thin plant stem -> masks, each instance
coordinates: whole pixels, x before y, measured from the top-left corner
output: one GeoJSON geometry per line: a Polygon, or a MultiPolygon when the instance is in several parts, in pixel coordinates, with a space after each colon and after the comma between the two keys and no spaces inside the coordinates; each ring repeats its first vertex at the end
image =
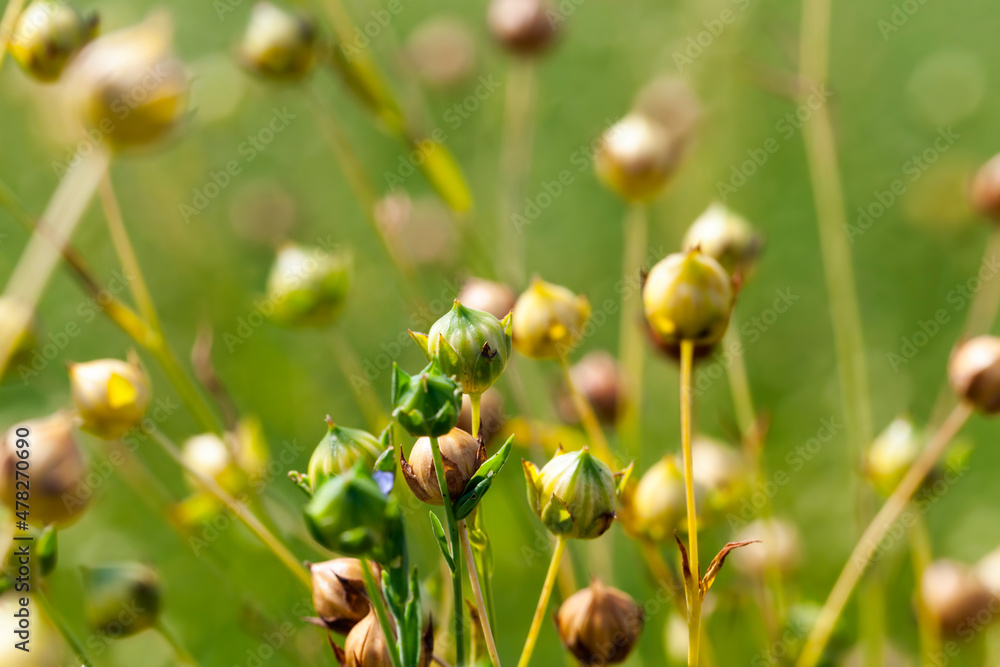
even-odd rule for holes
{"type": "Polygon", "coordinates": [[[380,586],[376,582],[368,561],[361,559],[362,575],[367,593],[373,607],[387,646],[392,648],[388,651],[393,667],[402,667],[396,646],[395,635],[385,605],[380,586]]]}
{"type": "MultiPolygon", "coordinates": [[[[915,603],[920,644],[920,663],[926,667],[933,667],[937,661],[937,656],[941,655],[941,637],[938,624],[929,608],[921,595],[917,594],[915,598],[915,603]]],[[[908,534],[915,589],[919,589],[923,574],[932,561],[932,551],[927,526],[922,516],[918,515],[908,534]]]]}
{"type": "Polygon", "coordinates": [[[499,176],[501,187],[499,195],[498,232],[500,251],[497,255],[497,273],[514,286],[522,286],[526,278],[526,266],[524,230],[517,228],[514,223],[514,215],[525,194],[525,183],[530,170],[532,158],[534,100],[536,87],[533,61],[526,59],[520,59],[511,63],[508,75],[501,145],[500,171],[499,176]]]}
{"type": "Polygon", "coordinates": [[[565,355],[560,355],[557,359],[565,383],[576,411],[587,433],[589,439],[598,457],[610,466],[613,464],[613,455],[600,425],[589,401],[578,389],[572,379],[569,362],[565,355]]]}
{"type": "Polygon", "coordinates": [[[472,549],[465,521],[459,521],[460,538],[465,555],[470,582],[476,602],[476,606],[482,627],[488,652],[494,667],[500,667],[500,661],[491,626],[490,617],[483,595],[472,549]]]}
{"type": "Polygon", "coordinates": [[[553,553],[528,635],[518,663],[518,667],[528,667],[545,615],[559,569],[567,544],[567,538],[559,536],[553,553]]]}
{"type": "Polygon", "coordinates": [[[154,430],[151,435],[169,457],[184,469],[201,487],[229,509],[286,567],[309,591],[313,587],[309,571],[300,560],[273,534],[262,523],[246,506],[231,495],[214,479],[202,474],[187,463],[178,447],[159,430],[154,430]]]}
{"type": "Polygon", "coordinates": [[[28,324],[65,246],[69,241],[110,162],[110,153],[96,147],[65,174],[48,204],[42,218],[48,231],[45,235],[36,229],[14,269],[3,295],[22,307],[12,309],[12,313],[0,322],[0,376],[5,371],[17,339],[28,324]]]}
{"type": "Polygon", "coordinates": [[[480,411],[482,394],[469,394],[470,404],[471,408],[470,412],[471,422],[471,434],[474,438],[478,437],[480,426],[480,411]]]}
{"type": "Polygon", "coordinates": [[[878,547],[880,541],[898,518],[951,442],[971,416],[973,409],[969,404],[962,402],[955,408],[934,435],[893,492],[868,526],[852,551],[817,619],[796,664],[797,667],[815,667],[854,588],[869,564],[878,547]]]}
{"type": "Polygon", "coordinates": [[[463,574],[462,551],[459,545],[459,525],[454,513],[454,509],[448,489],[444,470],[443,459],[437,437],[432,436],[430,440],[436,475],[445,509],[449,532],[451,554],[454,564],[454,568],[451,572],[453,588],[453,600],[454,630],[456,646],[456,666],[461,667],[465,664],[465,656],[464,599],[462,585],[463,574]]]}
{"type": "Polygon", "coordinates": [[[755,410],[743,353],[736,354],[734,350],[740,343],[739,328],[735,313],[733,313],[723,340],[724,349],[731,353],[732,362],[729,366],[727,372],[735,413],[741,436],[745,438],[753,429],[755,421],[755,410]]]}
{"type": "Polygon", "coordinates": [[[641,436],[641,409],[643,398],[643,361],[645,349],[641,320],[641,291],[639,287],[639,276],[645,256],[648,236],[647,205],[641,202],[634,202],[629,205],[624,224],[624,252],[622,268],[626,289],[623,295],[619,331],[619,358],[622,362],[626,385],[624,412],[618,421],[619,442],[631,458],[636,458],[640,450],[641,436]]]}
{"type": "Polygon", "coordinates": [[[178,393],[182,401],[201,426],[209,432],[222,433],[222,424],[194,382],[184,369],[167,341],[139,262],[129,237],[109,175],[105,175],[99,186],[100,197],[110,235],[125,272],[130,276],[129,288],[144,319],[149,334],[146,338],[145,347],[159,364],[178,393]]]}
{"type": "Polygon", "coordinates": [[[61,637],[84,667],[94,667],[94,662],[87,653],[83,645],[75,635],[62,615],[49,599],[45,585],[37,586],[34,598],[43,612],[50,620],[61,637]]]}
{"type": "Polygon", "coordinates": [[[161,618],[157,622],[155,626],[161,635],[173,649],[178,660],[183,663],[190,665],[199,665],[198,661],[188,652],[179,639],[173,632],[168,629],[161,618]]]}
{"type": "Polygon", "coordinates": [[[692,340],[681,340],[680,405],[681,441],[685,471],[686,507],[688,542],[689,572],[686,583],[688,635],[688,667],[697,667],[699,654],[702,598],[699,579],[700,575],[697,526],[697,513],[693,475],[692,438],[692,372],[694,345],[692,340]]]}
{"type": "Polygon", "coordinates": [[[25,0],[9,0],[1,20],[0,21],[0,68],[2,66],[16,23],[25,3],[25,0]]]}

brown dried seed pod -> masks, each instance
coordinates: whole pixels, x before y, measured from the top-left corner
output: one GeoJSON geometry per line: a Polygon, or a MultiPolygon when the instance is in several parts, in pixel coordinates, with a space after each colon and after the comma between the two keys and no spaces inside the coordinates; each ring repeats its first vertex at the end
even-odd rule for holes
{"type": "Polygon", "coordinates": [[[555,24],[549,20],[548,12],[552,9],[546,0],[492,0],[488,10],[488,22],[490,30],[495,38],[510,51],[521,56],[536,56],[550,46],[555,36],[556,28],[555,24]]]}
{"type": "Polygon", "coordinates": [[[357,624],[347,635],[343,650],[338,653],[338,658],[345,667],[389,667],[393,665],[386,640],[373,609],[367,616],[357,624]]]}
{"type": "MultiPolygon", "coordinates": [[[[468,482],[485,460],[485,447],[468,433],[458,428],[454,428],[446,435],[438,438],[449,495],[453,502],[460,497],[468,482]]],[[[428,437],[420,437],[411,450],[409,461],[400,453],[402,473],[410,488],[419,500],[429,504],[442,505],[442,498],[434,464],[432,445],[428,437]]]]}
{"type": "Polygon", "coordinates": [[[629,596],[620,590],[606,586],[595,577],[588,588],[580,590],[565,600],[555,615],[555,622],[563,645],[584,665],[605,665],[623,663],[639,639],[644,623],[644,610],[629,596]]]}
{"type": "Polygon", "coordinates": [[[982,612],[987,611],[992,619],[995,615],[995,611],[1000,609],[1000,603],[986,587],[975,572],[965,564],[945,559],[934,562],[926,569],[920,582],[919,594],[930,613],[937,619],[942,633],[952,636],[959,635],[964,631],[974,631],[985,623],[981,618],[982,612]]]}
{"type": "MultiPolygon", "coordinates": [[[[588,400],[598,418],[606,423],[614,423],[622,412],[625,389],[622,370],[616,359],[610,354],[604,351],[594,351],[584,356],[570,371],[571,379],[577,388],[588,400]]],[[[567,422],[577,423],[579,418],[572,401],[566,390],[562,389],[558,399],[557,407],[561,417],[567,422]]]]}
{"type": "Polygon", "coordinates": [[[509,286],[503,283],[490,281],[477,278],[470,278],[463,286],[457,299],[466,307],[484,311],[493,315],[499,319],[503,319],[513,309],[516,302],[517,295],[509,286]]]}
{"type": "Polygon", "coordinates": [[[970,197],[973,207],[983,215],[991,218],[996,222],[1000,222],[1000,155],[997,155],[984,164],[977,172],[971,185],[970,197]]]}
{"type": "Polygon", "coordinates": [[[345,634],[367,616],[371,608],[364,587],[361,562],[355,558],[339,558],[310,565],[314,607],[321,620],[332,630],[345,634]]]}
{"type": "Polygon", "coordinates": [[[984,335],[960,343],[953,352],[949,364],[949,378],[953,389],[959,396],[987,414],[994,414],[1000,411],[1000,338],[984,335]]]}

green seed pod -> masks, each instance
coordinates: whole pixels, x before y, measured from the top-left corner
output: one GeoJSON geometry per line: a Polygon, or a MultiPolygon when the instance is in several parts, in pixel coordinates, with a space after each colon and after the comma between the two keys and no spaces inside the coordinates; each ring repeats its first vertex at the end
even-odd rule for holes
{"type": "Polygon", "coordinates": [[[960,397],[986,414],[992,415],[1000,412],[1000,338],[984,335],[960,343],[953,352],[949,364],[949,378],[953,389],[960,397]]]}
{"type": "Polygon", "coordinates": [[[513,310],[513,345],[521,353],[529,357],[539,359],[564,357],[572,350],[582,337],[584,328],[591,314],[590,304],[584,296],[574,294],[566,288],[535,278],[527,290],[519,296],[513,310]]]}
{"type": "Polygon", "coordinates": [[[679,162],[681,144],[665,127],[641,113],[631,113],[606,131],[595,154],[595,169],[600,180],[608,187],[629,201],[647,201],[656,197],[663,189],[679,162]]]}
{"type": "Polygon", "coordinates": [[[865,473],[880,494],[887,496],[891,494],[922,450],[923,441],[922,436],[909,417],[901,417],[893,421],[878,435],[865,455],[865,473]]]}
{"type": "Polygon", "coordinates": [[[763,248],[763,241],[746,220],[723,205],[715,202],[692,224],[684,237],[683,246],[684,250],[700,249],[702,253],[716,260],[728,272],[735,275],[737,271],[747,273],[763,248]]]}
{"type": "Polygon", "coordinates": [[[584,665],[599,665],[618,664],[624,662],[638,641],[644,625],[644,609],[623,591],[604,585],[599,579],[593,578],[589,587],[576,592],[564,601],[555,615],[555,622],[562,644],[584,665]]]}
{"type": "Polygon", "coordinates": [[[404,546],[404,538],[401,511],[397,500],[384,494],[370,472],[359,462],[350,471],[330,479],[317,489],[312,499],[304,509],[305,521],[312,536],[324,547],[348,556],[373,559],[384,565],[398,566],[404,546]]]}
{"type": "MultiPolygon", "coordinates": [[[[457,501],[462,495],[469,481],[486,459],[485,447],[468,433],[454,427],[448,434],[438,439],[449,496],[453,502],[457,501]]],[[[400,451],[401,467],[405,480],[416,497],[423,502],[435,505],[443,505],[441,491],[434,464],[432,444],[429,438],[423,437],[418,439],[411,450],[409,463],[400,451]]]]}
{"type": "Polygon", "coordinates": [[[83,450],[75,437],[73,416],[66,412],[59,412],[47,417],[15,425],[6,432],[0,445],[0,500],[16,511],[16,474],[18,461],[22,460],[18,453],[30,447],[30,475],[31,479],[29,521],[33,524],[43,526],[51,524],[64,525],[76,519],[86,507],[92,494],[85,486],[89,468],[83,450]]]}
{"type": "Polygon", "coordinates": [[[371,469],[382,451],[382,447],[376,437],[366,431],[338,426],[327,416],[328,432],[315,449],[308,464],[308,485],[314,493],[329,478],[345,473],[360,461],[366,468],[371,469]]]}
{"type": "Polygon", "coordinates": [[[409,376],[395,363],[392,381],[392,393],[394,408],[392,415],[397,422],[413,436],[444,436],[456,425],[461,408],[462,398],[462,389],[455,379],[442,374],[438,363],[435,359],[428,366],[415,376],[409,376]]]}
{"type": "Polygon", "coordinates": [[[309,74],[317,63],[319,51],[318,31],[314,20],[302,12],[279,7],[269,2],[259,2],[252,7],[249,23],[238,51],[239,60],[244,67],[253,72],[276,80],[298,80],[309,74]]]}
{"type": "Polygon", "coordinates": [[[151,399],[151,390],[148,378],[136,359],[127,362],[116,359],[104,359],[69,365],[69,371],[73,401],[78,414],[83,421],[81,428],[103,439],[114,440],[142,422],[151,399]]]}
{"type": "Polygon", "coordinates": [[[728,326],[734,300],[730,276],[715,260],[695,250],[684,253],[675,253],[668,256],[654,266],[647,277],[642,294],[646,319],[659,338],[667,343],[693,342],[697,345],[709,345],[720,340],[728,326]]]}
{"type": "Polygon", "coordinates": [[[606,464],[590,454],[589,447],[579,451],[568,453],[557,452],[556,456],[539,471],[531,462],[523,461],[527,485],[529,504],[548,530],[557,536],[569,538],[588,539],[597,538],[609,529],[614,519],[617,505],[618,489],[615,477],[606,464]]]}
{"type": "Polygon", "coordinates": [[[313,601],[316,612],[324,623],[332,630],[345,635],[366,616],[371,609],[364,585],[361,560],[353,558],[338,558],[309,566],[312,581],[313,601]]]}
{"type": "Polygon", "coordinates": [[[99,20],[97,12],[85,13],[65,3],[52,0],[35,1],[19,16],[10,39],[9,49],[11,54],[24,70],[40,81],[50,82],[57,80],[70,59],[97,35],[99,20]]]}
{"type": "Polygon", "coordinates": [[[428,334],[422,334],[410,331],[411,337],[421,348],[429,360],[436,360],[442,372],[447,375],[456,377],[464,393],[472,395],[481,394],[494,384],[503,372],[511,353],[512,343],[512,313],[508,314],[502,321],[487,312],[466,308],[456,298],[452,310],[433,324],[428,334]]]}
{"type": "Polygon", "coordinates": [[[343,308],[350,282],[351,262],[346,254],[339,252],[328,252],[320,248],[307,248],[288,243],[280,248],[268,278],[267,295],[273,306],[271,319],[282,326],[299,327],[321,327],[330,324],[339,314],[343,308]]]}
{"type": "Polygon", "coordinates": [[[158,573],[142,563],[124,562],[103,565],[91,568],[83,568],[86,612],[88,621],[94,630],[115,637],[133,635],[156,625],[161,606],[161,591],[158,573]]]}
{"type": "Polygon", "coordinates": [[[70,96],[86,128],[117,149],[150,144],[171,134],[186,117],[190,81],[185,68],[171,53],[171,29],[168,20],[158,13],[140,25],[100,37],[85,47],[66,70],[66,80],[70,96]]]}

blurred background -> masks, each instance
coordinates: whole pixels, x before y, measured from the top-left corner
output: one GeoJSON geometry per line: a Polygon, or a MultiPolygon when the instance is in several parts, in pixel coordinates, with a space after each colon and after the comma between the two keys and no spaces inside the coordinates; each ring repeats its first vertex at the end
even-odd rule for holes
{"type": "MultiPolygon", "coordinates": [[[[448,308],[472,266],[492,266],[493,258],[469,260],[444,209],[419,171],[393,183],[407,151],[377,128],[331,72],[319,71],[302,85],[272,85],[245,74],[233,55],[252,8],[250,0],[174,0],[165,6],[174,21],[177,52],[193,73],[192,114],[183,133],[155,151],[122,157],[110,169],[127,223],[170,341],[186,354],[203,322],[215,330],[214,365],[242,413],[258,416],[275,457],[287,451],[302,471],[330,413],[339,424],[364,426],[363,415],[334,354],[338,340],[349,340],[363,365],[387,354],[411,372],[424,364],[415,345],[398,346],[407,327],[423,331],[448,308]],[[353,254],[355,271],[347,306],[333,331],[290,331],[252,319],[279,241],[344,246],[353,254]],[[419,290],[431,312],[413,312],[396,286],[391,267],[322,136],[315,100],[341,123],[381,193],[406,192],[420,210],[397,233],[420,266],[419,290]],[[245,144],[278,114],[287,124],[250,157],[245,144]],[[241,171],[206,197],[206,185],[234,159],[241,171]]],[[[811,115],[788,96],[797,70],[800,6],[794,2],[564,0],[558,43],[538,60],[533,155],[525,193],[532,203],[565,170],[571,181],[523,229],[527,271],[586,295],[595,306],[618,298],[626,205],[597,181],[590,163],[595,139],[631,109],[642,87],[663,75],[686,85],[700,98],[701,124],[672,185],[650,206],[649,253],[654,260],[676,250],[687,227],[712,201],[723,199],[764,233],[768,246],[737,304],[741,322],[762,318],[745,337],[745,358],[756,407],[771,418],[764,456],[766,471],[788,471],[788,482],[771,495],[774,514],[792,519],[802,534],[801,566],[785,584],[790,601],[823,601],[854,542],[853,480],[843,428],[799,467],[788,458],[820,432],[825,420],[844,421],[812,191],[800,127],[811,115]],[[697,41],[725,9],[735,18],[716,35],[697,41]],[[793,305],[776,318],[765,314],[781,294],[794,295],[793,305]],[[745,163],[767,145],[767,158],[749,174],[745,163]]],[[[851,241],[877,432],[904,412],[925,423],[942,386],[949,352],[962,331],[969,300],[962,292],[979,270],[990,229],[967,205],[967,185],[976,168],[1000,149],[996,7],[987,1],[894,3],[847,0],[833,5],[829,94],[817,93],[834,119],[849,222],[865,226],[851,241]],[[941,308],[949,317],[911,356],[902,351],[941,308]],[[887,205],[884,195],[898,179],[906,185],[887,205]]],[[[194,532],[203,548],[172,530],[162,508],[187,493],[182,473],[159,450],[143,442],[136,452],[157,475],[156,485],[126,483],[118,471],[97,483],[91,510],[60,535],[60,563],[50,582],[56,605],[82,630],[79,566],[122,559],[149,562],[160,570],[164,584],[164,619],[202,666],[336,664],[321,631],[298,620],[309,612],[309,598],[283,568],[231,519],[194,532]]],[[[489,37],[485,2],[401,2],[384,27],[380,0],[348,0],[357,24],[378,24],[366,46],[425,135],[439,127],[471,185],[476,204],[464,218],[496,250],[503,117],[512,59],[489,37]],[[461,34],[444,59],[456,71],[426,71],[429,45],[443,45],[441,22],[461,34]]],[[[0,74],[0,178],[36,216],[60,181],[56,168],[79,139],[52,93],[8,61],[0,74]]],[[[59,269],[39,306],[41,339],[80,325],[35,378],[8,377],[0,387],[0,424],[4,426],[69,405],[66,362],[125,356],[132,344],[109,320],[84,317],[86,298],[66,271],[59,269]]],[[[515,458],[485,503],[495,548],[498,648],[506,662],[518,656],[548,561],[515,458]]],[[[1000,544],[1000,506],[995,501],[998,426],[975,416],[961,437],[974,445],[967,473],[926,511],[933,554],[972,563],[1000,544]]],[[[765,644],[751,584],[724,570],[707,630],[718,665],[751,663],[765,644]]],[[[676,364],[647,351],[640,470],[679,445],[676,364]]],[[[884,555],[879,571],[889,589],[885,629],[895,646],[913,656],[917,646],[909,559],[902,545],[884,555]]],[[[281,469],[265,479],[264,508],[301,559],[323,558],[305,536],[300,513],[303,498],[281,469]]],[[[641,603],[656,600],[656,585],[618,524],[605,539],[613,543],[612,580],[641,603]]],[[[737,429],[728,384],[697,374],[704,387],[695,417],[699,432],[730,442],[737,429]]],[[[166,665],[174,662],[169,646],[153,632],[95,649],[100,665],[166,665]]],[[[84,218],[73,240],[105,281],[121,270],[96,203],[84,218]]],[[[535,419],[556,421],[551,398],[560,382],[558,367],[516,355],[513,362],[528,384],[535,419]]],[[[663,665],[670,605],[649,603],[644,634],[628,665],[663,665]]],[[[136,23],[158,4],[147,0],[80,3],[99,12],[104,32],[136,23]]],[[[409,504],[409,532],[418,565],[428,576],[440,569],[422,505],[409,504]]],[[[28,239],[22,229],[0,210],[0,280],[7,280],[28,239]]],[[[575,355],[618,348],[618,315],[595,327],[575,355]]],[[[534,664],[558,664],[565,654],[547,622],[534,664]]],[[[158,426],[180,442],[199,429],[180,408],[158,426]]],[[[723,523],[702,536],[703,552],[714,553],[734,533],[723,523]]],[[[854,604],[850,605],[838,641],[850,647],[857,637],[854,604]]],[[[376,391],[388,404],[390,373],[377,369],[368,375],[376,391]]],[[[174,395],[164,375],[146,358],[157,397],[174,395]]],[[[108,457],[110,446],[92,438],[87,441],[95,466],[108,457]]],[[[588,544],[570,549],[582,583],[588,544]]],[[[430,575],[427,594],[437,592],[441,578],[430,575]]],[[[324,19],[322,3],[304,3],[324,19]]],[[[951,664],[975,664],[962,654],[951,664]]]]}

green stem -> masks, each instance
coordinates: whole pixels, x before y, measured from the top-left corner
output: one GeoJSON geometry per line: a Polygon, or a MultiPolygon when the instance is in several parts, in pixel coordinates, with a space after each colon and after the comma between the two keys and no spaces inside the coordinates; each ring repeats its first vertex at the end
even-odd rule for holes
{"type": "Polygon", "coordinates": [[[402,667],[396,646],[395,635],[392,628],[381,591],[381,586],[377,585],[369,564],[367,560],[361,559],[362,575],[367,593],[374,609],[387,647],[391,647],[388,651],[393,667],[402,667]]]}
{"type": "Polygon", "coordinates": [[[740,341],[739,336],[739,328],[735,313],[731,317],[730,324],[725,334],[723,342],[724,349],[732,353],[732,362],[727,371],[736,416],[742,437],[746,438],[753,428],[755,420],[755,412],[743,353],[737,354],[732,351],[740,341]]]}
{"type": "Polygon", "coordinates": [[[87,653],[82,644],[73,633],[65,619],[48,598],[44,585],[39,585],[36,589],[35,599],[42,611],[49,618],[64,641],[70,648],[84,667],[94,667],[94,663],[87,653]]]}
{"type": "Polygon", "coordinates": [[[171,646],[175,653],[177,660],[183,663],[191,665],[199,665],[198,661],[188,652],[175,634],[169,630],[163,622],[161,617],[157,622],[155,627],[161,635],[171,646]]]}
{"type": "Polygon", "coordinates": [[[469,394],[471,409],[471,434],[474,438],[478,437],[480,426],[480,411],[482,394],[469,394]]]}
{"type": "Polygon", "coordinates": [[[611,467],[613,464],[614,458],[601,427],[589,401],[578,389],[572,379],[569,363],[565,355],[560,355],[557,359],[565,383],[576,411],[586,431],[597,456],[611,467]]]}
{"type": "Polygon", "coordinates": [[[619,442],[631,458],[635,458],[641,449],[641,418],[643,395],[643,363],[645,347],[641,314],[641,290],[638,286],[639,275],[645,258],[648,231],[647,204],[639,202],[630,204],[624,225],[625,246],[622,269],[626,287],[622,300],[619,336],[619,358],[622,362],[626,385],[626,400],[623,414],[619,417],[618,426],[619,442]]]}
{"type": "Polygon", "coordinates": [[[449,532],[451,554],[454,564],[454,568],[451,573],[453,588],[453,598],[454,630],[456,646],[456,663],[457,667],[463,667],[465,663],[464,598],[462,590],[463,571],[462,551],[459,545],[459,524],[455,517],[454,510],[447,484],[443,463],[443,459],[437,437],[432,436],[430,440],[436,475],[445,509],[449,532]]]}
{"type": "Polygon", "coordinates": [[[494,638],[487,606],[484,599],[476,566],[474,554],[472,550],[465,521],[459,521],[460,537],[466,560],[470,582],[473,591],[480,620],[483,627],[486,644],[492,663],[496,667],[500,667],[500,662],[494,638]]]}
{"type": "Polygon", "coordinates": [[[308,590],[312,590],[312,581],[309,573],[300,560],[248,510],[246,506],[222,488],[216,480],[201,473],[189,465],[176,445],[158,430],[154,430],[151,436],[171,458],[183,468],[201,487],[229,509],[286,567],[308,590]]]}
{"type": "Polygon", "coordinates": [[[530,171],[532,157],[533,113],[535,90],[534,64],[529,59],[519,59],[512,62],[508,73],[499,177],[501,185],[499,197],[500,207],[498,218],[500,251],[497,255],[497,273],[513,286],[523,286],[526,276],[524,229],[515,229],[514,216],[525,195],[525,183],[530,171]]]}
{"type": "Polygon", "coordinates": [[[688,667],[697,667],[700,647],[702,596],[700,586],[700,575],[698,543],[697,511],[693,476],[692,437],[692,401],[691,384],[694,344],[692,340],[682,340],[681,345],[680,415],[681,429],[681,440],[685,472],[686,508],[688,539],[689,572],[686,582],[686,596],[688,607],[688,667]]]}
{"type": "Polygon", "coordinates": [[[861,536],[844,566],[814,625],[795,667],[815,667],[818,663],[840,616],[854,589],[878,548],[878,544],[892,526],[943,454],[948,446],[972,414],[972,407],[966,403],[960,403],[937,431],[861,536]]]}
{"type": "Polygon", "coordinates": [[[528,667],[544,618],[566,546],[568,540],[564,537],[559,537],[550,563],[528,635],[518,663],[518,667],[528,667]]]}

